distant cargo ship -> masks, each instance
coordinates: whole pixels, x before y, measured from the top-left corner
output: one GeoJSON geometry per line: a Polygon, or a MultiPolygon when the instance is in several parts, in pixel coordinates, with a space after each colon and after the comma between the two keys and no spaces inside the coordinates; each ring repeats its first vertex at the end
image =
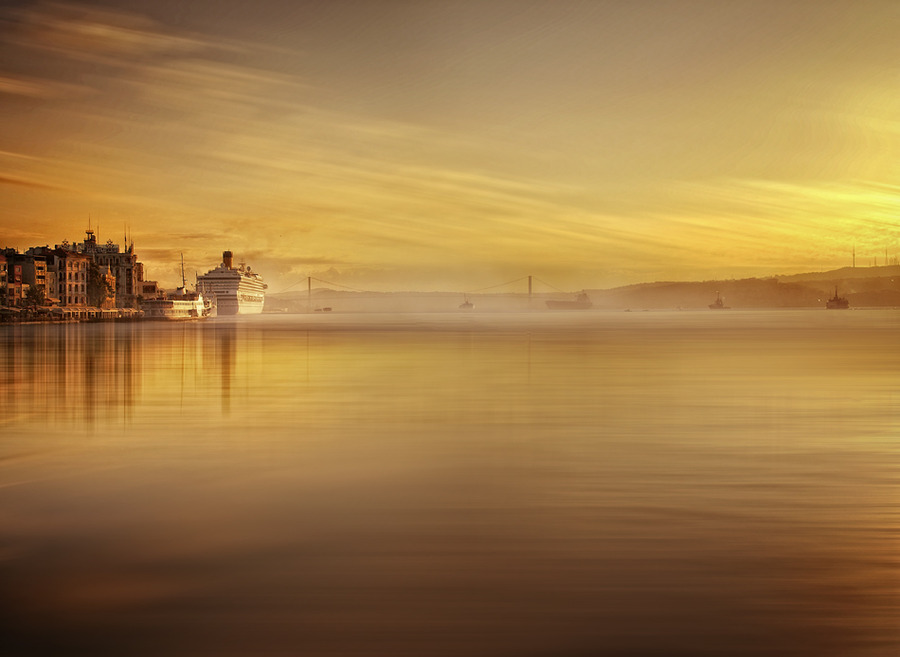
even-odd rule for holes
{"type": "Polygon", "coordinates": [[[849,300],[846,298],[838,296],[838,292],[837,287],[835,287],[835,293],[833,298],[826,300],[826,309],[849,309],[849,300]]]}
{"type": "Polygon", "coordinates": [[[233,252],[224,250],[222,263],[205,274],[198,277],[198,290],[215,298],[218,315],[259,314],[263,309],[267,286],[260,275],[241,263],[236,269],[233,265],[233,252]]]}
{"type": "Polygon", "coordinates": [[[588,309],[592,307],[592,302],[586,293],[582,292],[577,296],[575,300],[547,300],[546,304],[549,309],[557,310],[578,309],[588,309]]]}

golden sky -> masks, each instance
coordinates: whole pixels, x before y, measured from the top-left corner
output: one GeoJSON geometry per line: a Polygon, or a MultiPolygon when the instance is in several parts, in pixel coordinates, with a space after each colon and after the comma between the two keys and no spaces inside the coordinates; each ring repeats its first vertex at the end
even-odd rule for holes
{"type": "Polygon", "coordinates": [[[900,252],[900,2],[882,1],[697,0],[584,2],[511,0],[135,1],[103,2],[5,2],[0,20],[0,245],[20,248],[82,239],[89,220],[103,242],[130,234],[149,277],[174,286],[182,252],[189,272],[212,268],[227,248],[265,275],[274,293],[310,275],[359,288],[391,290],[472,290],[530,274],[564,289],[603,287],[653,280],[727,278],[830,269],[848,265],[854,245],[861,263],[900,252]]]}

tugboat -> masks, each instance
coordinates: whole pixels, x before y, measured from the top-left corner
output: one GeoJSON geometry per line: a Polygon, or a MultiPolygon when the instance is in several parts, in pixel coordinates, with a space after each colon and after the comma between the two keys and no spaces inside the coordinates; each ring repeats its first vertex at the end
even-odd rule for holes
{"type": "Polygon", "coordinates": [[[724,302],[721,297],[717,290],[717,297],[716,301],[708,306],[711,310],[718,310],[729,309],[730,307],[724,305],[724,302]]]}
{"type": "Polygon", "coordinates": [[[849,300],[846,298],[838,296],[838,290],[836,285],[834,297],[826,301],[826,309],[849,309],[849,300]]]}

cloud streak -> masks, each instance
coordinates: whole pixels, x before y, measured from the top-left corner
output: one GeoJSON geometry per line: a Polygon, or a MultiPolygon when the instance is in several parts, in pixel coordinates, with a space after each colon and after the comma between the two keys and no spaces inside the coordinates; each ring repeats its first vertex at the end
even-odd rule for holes
{"type": "Polygon", "coordinates": [[[13,11],[8,15],[14,26],[12,38],[21,44],[33,48],[46,49],[71,58],[121,64],[122,58],[130,59],[162,55],[182,55],[214,48],[212,41],[197,36],[173,34],[169,29],[145,16],[122,9],[103,8],[82,4],[44,2],[13,11]]]}
{"type": "Polygon", "coordinates": [[[0,184],[17,186],[36,190],[51,191],[62,191],[64,188],[59,187],[31,180],[13,177],[5,175],[0,175],[0,184]]]}

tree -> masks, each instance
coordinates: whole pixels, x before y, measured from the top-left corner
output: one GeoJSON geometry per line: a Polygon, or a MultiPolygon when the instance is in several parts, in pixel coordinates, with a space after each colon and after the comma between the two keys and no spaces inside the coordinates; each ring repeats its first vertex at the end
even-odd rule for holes
{"type": "Polygon", "coordinates": [[[111,297],[114,291],[107,278],[101,271],[99,265],[92,261],[88,263],[87,278],[87,289],[88,305],[100,308],[107,298],[111,297]]]}
{"type": "Polygon", "coordinates": [[[25,295],[25,306],[36,308],[43,305],[45,298],[45,294],[43,288],[36,286],[30,286],[25,295]]]}

